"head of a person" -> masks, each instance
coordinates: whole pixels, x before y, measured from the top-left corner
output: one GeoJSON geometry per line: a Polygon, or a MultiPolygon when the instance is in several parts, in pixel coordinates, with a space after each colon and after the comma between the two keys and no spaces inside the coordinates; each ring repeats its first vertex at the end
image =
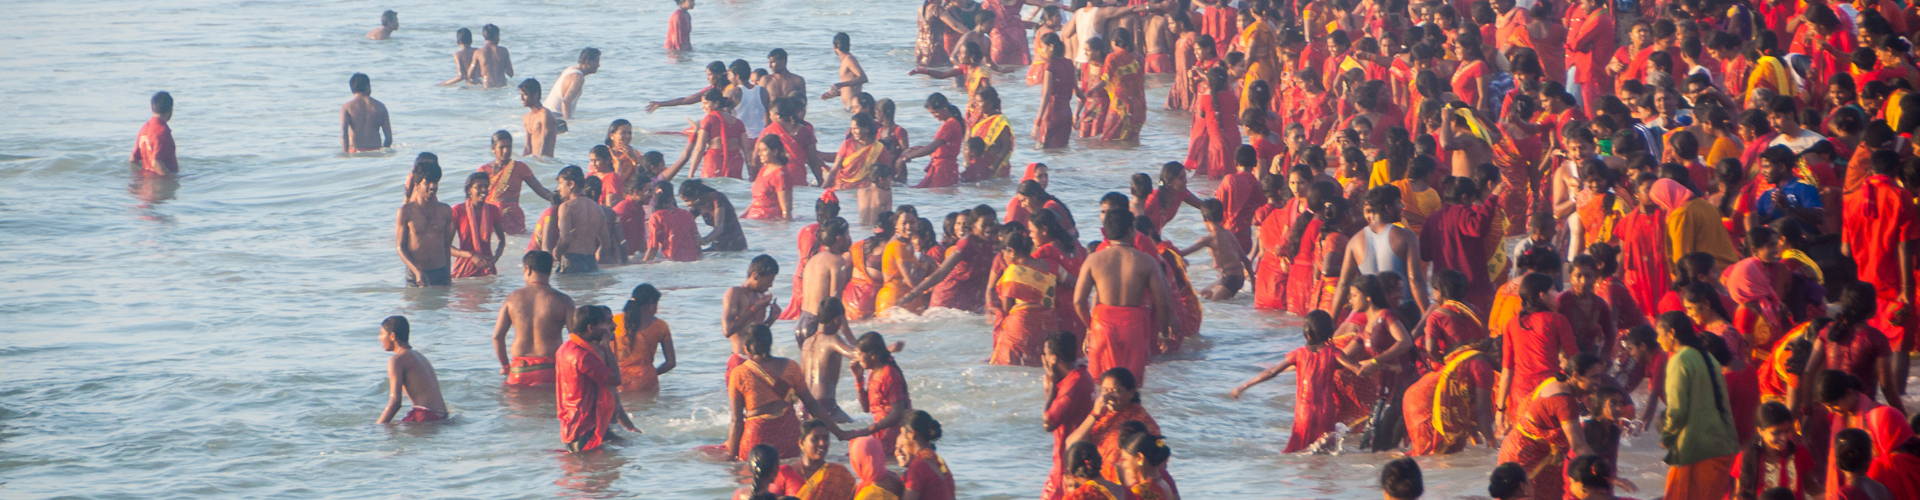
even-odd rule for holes
{"type": "Polygon", "coordinates": [[[410,347],[409,339],[410,331],[409,321],[403,316],[396,315],[385,318],[381,323],[379,337],[382,348],[386,351],[393,351],[397,349],[410,347]]]}
{"type": "Polygon", "coordinates": [[[1100,376],[1099,384],[1100,394],[1098,403],[1109,411],[1116,411],[1130,408],[1140,403],[1140,395],[1138,391],[1137,378],[1127,367],[1115,367],[1109,369],[1100,376]]]}
{"type": "Polygon", "coordinates": [[[747,466],[756,484],[765,484],[771,481],[778,472],[780,464],[779,450],[768,444],[757,444],[749,450],[749,457],[747,461],[747,466]]]}
{"type": "Polygon", "coordinates": [[[1384,498],[1390,500],[1410,500],[1420,498],[1424,492],[1424,485],[1420,467],[1416,461],[1407,456],[1387,462],[1381,471],[1379,482],[1384,498]]]}
{"type": "Polygon", "coordinates": [[[541,106],[541,98],[542,88],[540,83],[535,78],[526,78],[518,86],[520,93],[523,106],[531,108],[541,106]]]}
{"type": "Polygon", "coordinates": [[[1316,346],[1324,344],[1332,338],[1335,332],[1335,324],[1330,314],[1322,310],[1314,310],[1307,315],[1302,329],[1307,345],[1316,346]]]}
{"type": "Polygon", "coordinates": [[[772,284],[779,271],[779,264],[776,259],[766,254],[762,254],[751,259],[747,272],[747,286],[758,292],[765,292],[772,284]]]}
{"type": "Polygon", "coordinates": [[[830,425],[825,421],[817,419],[809,419],[801,425],[802,436],[799,443],[803,456],[806,460],[818,463],[823,462],[830,450],[830,445],[832,438],[830,431],[830,425]]]}
{"type": "Polygon", "coordinates": [[[593,74],[599,70],[601,54],[601,50],[593,47],[585,47],[579,53],[577,59],[577,63],[582,72],[586,74],[593,74]]]}
{"type": "Polygon", "coordinates": [[[1603,457],[1589,454],[1577,457],[1568,464],[1566,471],[1568,492],[1576,498],[1583,499],[1610,491],[1614,473],[1613,466],[1603,457]]]}
{"type": "Polygon", "coordinates": [[[1660,314],[1654,323],[1654,327],[1658,335],[1660,345],[1668,352],[1675,352],[1684,347],[1703,348],[1704,344],[1701,340],[1694,323],[1685,313],[1677,311],[1672,311],[1660,314]]]}
{"type": "Polygon", "coordinates": [[[485,24],[481,30],[483,40],[490,43],[498,43],[500,40],[500,28],[493,24],[485,24]]]}
{"type": "Polygon", "coordinates": [[[866,332],[856,339],[856,347],[859,352],[861,365],[869,369],[875,369],[882,366],[888,366],[894,364],[894,359],[884,337],[876,332],[866,332]]]}
{"type": "Polygon", "coordinates": [[[1865,430],[1857,428],[1849,428],[1836,433],[1832,446],[1834,464],[1840,471],[1850,474],[1865,475],[1875,456],[1875,452],[1872,441],[1872,436],[1865,430]]]}
{"type": "Polygon", "coordinates": [[[552,254],[542,250],[534,250],[526,253],[523,257],[522,262],[523,274],[530,279],[538,279],[543,281],[551,274],[554,262],[552,254]]]}
{"type": "Polygon", "coordinates": [[[490,185],[490,178],[485,172],[472,172],[467,178],[465,182],[463,191],[466,195],[469,204],[476,204],[484,202],[490,185]]]}
{"type": "Polygon", "coordinates": [[[1580,393],[1590,393],[1610,382],[1607,375],[1608,361],[1591,352],[1578,352],[1570,361],[1567,380],[1580,393]]]}
{"type": "Polygon", "coordinates": [[[1171,456],[1171,450],[1163,436],[1143,432],[1130,436],[1122,446],[1133,466],[1141,470],[1156,470],[1165,465],[1171,456]]]}
{"type": "Polygon", "coordinates": [[[584,172],[578,166],[569,165],[557,171],[556,180],[556,193],[560,193],[569,198],[583,195],[586,186],[584,172]]]}
{"type": "Polygon", "coordinates": [[[1502,500],[1524,498],[1528,496],[1527,480],[1528,474],[1524,467],[1514,462],[1506,462],[1498,465],[1491,472],[1489,477],[1488,494],[1491,499],[1502,500]]]}
{"type": "Polygon", "coordinates": [[[1600,277],[1599,266],[1599,261],[1590,255],[1579,255],[1574,258],[1568,278],[1568,283],[1572,289],[1584,295],[1592,295],[1594,286],[1600,277]]]}
{"type": "Polygon", "coordinates": [[[1760,444],[1770,449],[1781,452],[1791,452],[1798,442],[1797,422],[1791,410],[1780,401],[1770,401],[1760,406],[1757,416],[1757,432],[1760,444]]]}
{"type": "Polygon", "coordinates": [[[1850,415],[1854,413],[1857,405],[1858,398],[1867,397],[1864,393],[1864,385],[1861,380],[1845,372],[1837,370],[1825,370],[1820,373],[1818,391],[1819,402],[1830,412],[1839,415],[1850,415]]]}
{"type": "MultiPolygon", "coordinates": [[[[940,422],[923,410],[915,410],[901,426],[896,445],[896,450],[903,450],[924,449],[931,450],[936,449],[936,442],[941,438],[943,434],[940,422]]],[[[907,465],[907,460],[901,460],[901,466],[907,465]]]]}
{"type": "Polygon", "coordinates": [[[371,90],[370,77],[363,73],[355,73],[349,77],[349,85],[351,93],[359,95],[370,95],[371,90]]]}
{"type": "Polygon", "coordinates": [[[173,99],[169,92],[164,91],[160,91],[153,94],[150,99],[150,110],[163,121],[170,119],[173,109],[173,99]]]}
{"type": "Polygon", "coordinates": [[[749,356],[756,357],[763,357],[771,355],[772,334],[770,329],[765,325],[753,325],[747,334],[745,349],[749,356]]]}
{"type": "Polygon", "coordinates": [[[1730,319],[1721,302],[1721,293],[1710,284],[1705,282],[1695,282],[1686,285],[1680,292],[1683,302],[1683,310],[1686,316],[1698,325],[1705,325],[1715,321],[1720,321],[1730,319]]]}
{"type": "Polygon", "coordinates": [[[437,156],[429,152],[422,152],[417,156],[407,180],[408,194],[417,199],[428,199],[437,193],[437,188],[442,176],[442,172],[437,160],[437,156]]]}
{"type": "Polygon", "coordinates": [[[1108,240],[1113,241],[1130,242],[1134,232],[1134,215],[1129,211],[1123,209],[1104,212],[1102,218],[1102,228],[1104,237],[1108,240]]]}
{"type": "Polygon", "coordinates": [[[1060,331],[1049,335],[1043,345],[1041,360],[1042,366],[1048,373],[1056,376],[1063,375],[1068,371],[1072,370],[1077,362],[1080,354],[1080,342],[1077,336],[1069,332],[1060,331]]]}
{"type": "Polygon", "coordinates": [[[1099,448],[1092,442],[1083,440],[1072,443],[1066,451],[1066,462],[1063,466],[1067,474],[1075,478],[1090,480],[1102,477],[1103,460],[1099,448]]]}
{"type": "Polygon", "coordinates": [[[832,47],[836,52],[843,53],[850,53],[850,36],[844,32],[837,32],[832,39],[832,47]]]}
{"type": "Polygon", "coordinates": [[[767,56],[767,68],[774,73],[785,73],[788,59],[788,53],[782,48],[775,48],[770,50],[767,56]]]}
{"type": "Polygon", "coordinates": [[[568,328],[570,332],[589,342],[596,342],[602,340],[607,335],[611,333],[611,312],[602,306],[585,305],[576,307],[568,322],[568,328]]]}

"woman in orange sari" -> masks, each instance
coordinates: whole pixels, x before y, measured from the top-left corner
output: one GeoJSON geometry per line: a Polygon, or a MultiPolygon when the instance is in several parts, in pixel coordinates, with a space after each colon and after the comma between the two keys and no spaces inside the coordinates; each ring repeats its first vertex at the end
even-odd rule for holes
{"type": "Polygon", "coordinates": [[[903,205],[895,213],[893,237],[888,240],[880,251],[882,283],[876,295],[873,310],[875,315],[882,315],[895,306],[896,301],[913,288],[916,266],[920,254],[914,250],[914,229],[919,219],[916,211],[909,205],[903,205]]]}
{"type": "MultiPolygon", "coordinates": [[[[810,414],[825,414],[817,402],[809,393],[799,363],[788,359],[771,356],[772,333],[765,325],[754,325],[751,330],[746,346],[747,358],[727,374],[732,420],[725,448],[729,456],[744,460],[750,458],[748,454],[756,445],[765,444],[773,447],[783,459],[799,456],[800,422],[793,410],[793,400],[798,399],[810,414]]],[[[835,434],[839,433],[837,426],[828,424],[835,434]]]]}
{"type": "Polygon", "coordinates": [[[979,138],[986,144],[986,153],[982,163],[986,168],[981,170],[963,169],[960,181],[971,182],[1010,175],[1010,157],[1014,149],[1014,135],[1010,127],[1010,123],[1002,113],[1000,98],[996,89],[990,86],[985,86],[979,90],[972,100],[971,104],[977,112],[977,118],[969,124],[968,138],[979,138]]]}
{"type": "MultiPolygon", "coordinates": [[[[1255,262],[1254,277],[1254,307],[1258,309],[1283,310],[1287,308],[1288,270],[1291,266],[1292,254],[1284,252],[1288,235],[1292,232],[1292,226],[1304,211],[1305,201],[1304,196],[1288,196],[1287,186],[1275,177],[1268,177],[1263,186],[1269,203],[1256,209],[1253,220],[1257,239],[1251,258],[1255,262]]],[[[1310,178],[1303,168],[1288,174],[1286,182],[1304,189],[1310,178]]]]}
{"type": "MultiPolygon", "coordinates": [[[[1160,428],[1141,404],[1136,378],[1132,372],[1123,367],[1116,367],[1103,372],[1099,381],[1100,394],[1096,402],[1094,410],[1065,441],[1071,443],[1087,441],[1095,444],[1104,466],[1100,468],[1099,476],[1109,481],[1117,481],[1119,476],[1116,464],[1124,458],[1121,440],[1121,426],[1126,422],[1137,421],[1145,425],[1149,434],[1160,435],[1160,428]]],[[[1068,470],[1073,470],[1078,461],[1070,460],[1068,470]]],[[[1069,457],[1074,456],[1070,448],[1069,457]]]]}
{"type": "Polygon", "coordinates": [[[848,321],[864,320],[874,316],[877,295],[881,287],[883,273],[881,251],[877,248],[891,241],[895,232],[895,215],[891,212],[884,212],[880,216],[873,235],[853,243],[849,251],[851,275],[842,292],[842,299],[848,321]]]}
{"type": "Polygon", "coordinates": [[[1080,66],[1079,73],[1079,93],[1081,97],[1081,106],[1075,120],[1075,126],[1079,137],[1086,138],[1099,137],[1101,133],[1100,124],[1112,103],[1108,93],[1097,91],[1103,83],[1106,77],[1105,62],[1109,52],[1109,46],[1105,38],[1095,37],[1088,42],[1087,51],[1091,58],[1080,66]]]}
{"type": "Polygon", "coordinates": [[[1004,234],[1001,243],[1001,257],[1005,265],[994,284],[988,307],[994,312],[991,316],[997,319],[994,326],[993,348],[989,364],[1039,366],[1042,346],[1047,336],[1055,331],[1055,287],[1061,280],[1059,267],[1050,262],[1032,257],[1032,241],[1026,232],[1015,231],[1004,234]]]}
{"type": "Polygon", "coordinates": [[[634,288],[621,313],[613,316],[615,328],[612,348],[619,362],[621,378],[620,391],[653,395],[659,393],[658,376],[672,370],[676,365],[675,354],[670,327],[665,321],[656,317],[660,293],[653,285],[644,283],[634,288]],[[663,355],[663,362],[656,367],[653,362],[656,353],[663,355]]]}
{"type": "Polygon", "coordinates": [[[1034,67],[1041,70],[1040,81],[1032,82],[1042,84],[1041,105],[1035,119],[1032,138],[1044,149],[1053,149],[1066,147],[1071,136],[1073,124],[1072,101],[1075,92],[1076,72],[1071,60],[1066,57],[1064,46],[1057,34],[1050,33],[1041,37],[1041,46],[1046,54],[1041,62],[1036,62],[1034,67]]]}

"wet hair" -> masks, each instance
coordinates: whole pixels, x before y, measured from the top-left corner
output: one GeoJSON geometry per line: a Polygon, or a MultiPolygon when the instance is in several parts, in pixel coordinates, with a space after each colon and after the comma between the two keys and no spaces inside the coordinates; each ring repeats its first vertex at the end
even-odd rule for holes
{"type": "Polygon", "coordinates": [[[173,109],[173,99],[169,92],[164,91],[160,91],[153,94],[150,99],[150,108],[153,113],[158,114],[170,114],[173,109]]]}
{"type": "Polygon", "coordinates": [[[358,94],[370,94],[370,77],[364,73],[353,73],[349,79],[349,85],[351,93],[358,94]]]}
{"type": "Polygon", "coordinates": [[[592,47],[585,47],[579,53],[577,63],[583,65],[592,62],[596,62],[600,59],[601,55],[600,49],[592,47]]]}
{"type": "Polygon", "coordinates": [[[1420,468],[1417,462],[1408,456],[1387,462],[1382,469],[1379,481],[1380,487],[1387,496],[1403,499],[1411,499],[1420,497],[1424,492],[1424,484],[1420,468]]]}
{"type": "Polygon", "coordinates": [[[499,42],[500,30],[495,24],[485,24],[481,30],[483,39],[490,42],[499,42]]]}
{"type": "Polygon", "coordinates": [[[1773,427],[1783,425],[1792,425],[1796,423],[1793,413],[1786,405],[1778,401],[1769,401],[1759,407],[1757,415],[1757,423],[1759,428],[1773,427]]]}
{"type": "MultiPolygon", "coordinates": [[[[1042,210],[1031,215],[1029,221],[1040,226],[1044,230],[1045,234],[1052,242],[1060,245],[1063,250],[1075,247],[1076,243],[1071,233],[1061,223],[1058,214],[1050,210],[1042,210]]],[[[1040,242],[1034,242],[1038,244],[1045,244],[1040,242]]]]}
{"type": "Polygon", "coordinates": [[[636,332],[638,328],[639,313],[644,307],[658,304],[661,294],[656,287],[648,283],[642,283],[633,289],[628,300],[624,304],[622,309],[623,315],[623,329],[630,333],[636,332]]]}
{"type": "Polygon", "coordinates": [[[1391,303],[1386,292],[1387,288],[1382,275],[1363,275],[1354,283],[1354,288],[1357,294],[1365,298],[1369,307],[1373,309],[1391,309],[1391,303]]]}
{"type": "Polygon", "coordinates": [[[1704,282],[1695,282],[1687,285],[1681,293],[1685,302],[1704,304],[1723,320],[1730,320],[1734,317],[1726,311],[1720,299],[1721,295],[1711,284],[1704,282]]]}
{"type": "Polygon", "coordinates": [[[1460,300],[1465,298],[1468,280],[1465,274],[1453,269],[1441,269],[1434,273],[1432,287],[1440,298],[1451,300],[1460,300]]]}
{"type": "Polygon", "coordinates": [[[1078,359],[1080,352],[1080,341],[1077,335],[1065,331],[1059,331],[1049,335],[1045,341],[1045,345],[1058,359],[1060,363],[1066,366],[1073,366],[1078,359]]]}
{"type": "Polygon", "coordinates": [[[1841,402],[1850,394],[1864,391],[1864,383],[1859,379],[1843,371],[1827,369],[1820,374],[1819,394],[1820,402],[1828,404],[1837,404],[1841,402]]]}
{"type": "Polygon", "coordinates": [[[568,165],[560,169],[557,173],[556,178],[568,181],[576,185],[576,187],[584,187],[585,176],[581,168],[575,165],[568,165]]]}
{"type": "Polygon", "coordinates": [[[1621,341],[1629,345],[1638,345],[1652,349],[1658,349],[1657,333],[1651,325],[1643,324],[1628,329],[1621,341]]]}
{"type": "Polygon", "coordinates": [[[662,181],[653,184],[655,191],[653,209],[658,210],[671,208],[675,208],[675,190],[673,184],[668,181],[662,181]]]}
{"type": "Polygon", "coordinates": [[[837,32],[832,38],[832,47],[837,50],[843,52],[850,52],[850,36],[844,32],[837,32]]]}
{"type": "Polygon", "coordinates": [[[876,356],[883,364],[890,365],[894,364],[894,360],[883,336],[876,332],[865,332],[856,341],[856,347],[860,352],[876,356]]]}
{"type": "Polygon", "coordinates": [[[422,152],[417,155],[407,180],[407,186],[411,188],[418,183],[424,182],[437,184],[441,180],[442,172],[437,160],[437,156],[429,152],[422,152]]]}
{"type": "Polygon", "coordinates": [[[773,446],[766,444],[757,444],[750,449],[749,453],[748,466],[751,471],[756,490],[766,487],[778,473],[780,464],[779,452],[773,446]]]}
{"type": "Polygon", "coordinates": [[[1018,255],[1026,256],[1032,254],[1033,243],[1029,235],[1024,231],[1010,231],[1002,235],[1000,243],[1003,249],[1014,251],[1018,255]]]}
{"type": "Polygon", "coordinates": [[[519,90],[528,96],[537,100],[541,95],[542,88],[540,83],[534,78],[526,78],[518,86],[519,90]]]}
{"type": "Polygon", "coordinates": [[[463,46],[468,46],[472,45],[473,41],[472,33],[470,29],[463,27],[456,30],[456,44],[463,46]]]}
{"type": "Polygon", "coordinates": [[[1091,442],[1083,440],[1072,443],[1066,451],[1067,460],[1063,467],[1070,476],[1081,478],[1101,478],[1102,458],[1097,446],[1091,442]]]}
{"type": "Polygon", "coordinates": [[[1154,190],[1154,183],[1151,175],[1144,173],[1134,173],[1129,178],[1130,188],[1129,192],[1135,197],[1146,199],[1154,190]]]}
{"type": "Polygon", "coordinates": [[[1567,477],[1574,482],[1588,488],[1603,489],[1610,488],[1614,472],[1613,467],[1606,459],[1596,455],[1589,454],[1577,457],[1571,461],[1567,467],[1567,477]]]}
{"type": "Polygon", "coordinates": [[[778,274],[780,267],[777,261],[772,257],[765,254],[761,254],[752,258],[748,267],[748,276],[772,276],[778,274]]]}
{"type": "Polygon", "coordinates": [[[539,275],[544,275],[551,274],[554,258],[551,253],[541,250],[534,250],[528,252],[524,255],[522,260],[523,268],[531,271],[539,275]]]}
{"type": "Polygon", "coordinates": [[[1496,499],[1505,499],[1517,497],[1526,484],[1528,475],[1525,469],[1517,463],[1511,462],[1506,462],[1498,465],[1491,471],[1487,490],[1490,497],[1496,499]]]}
{"type": "Polygon", "coordinates": [[[1146,433],[1141,433],[1133,436],[1125,444],[1124,449],[1130,452],[1142,455],[1149,466],[1163,466],[1171,456],[1171,450],[1166,444],[1163,436],[1146,433]]]}
{"type": "Polygon", "coordinates": [[[1867,431],[1856,428],[1847,428],[1836,433],[1832,446],[1835,467],[1844,472],[1863,474],[1867,472],[1875,454],[1872,442],[1872,437],[1867,431]]]}
{"type": "Polygon", "coordinates": [[[1520,289],[1520,298],[1523,308],[1523,313],[1533,313],[1553,310],[1550,301],[1547,296],[1554,286],[1554,281],[1552,277],[1544,274],[1530,273],[1522,277],[1520,289]]]}
{"type": "Polygon", "coordinates": [[[783,63],[787,62],[788,58],[787,52],[782,48],[774,48],[768,52],[767,57],[770,61],[775,61],[783,63]]]}
{"type": "MultiPolygon", "coordinates": [[[[497,130],[490,135],[489,145],[504,144],[508,146],[510,151],[513,142],[513,138],[511,133],[505,130],[497,130]]],[[[506,165],[502,165],[501,168],[510,167],[506,165]]]]}
{"type": "Polygon", "coordinates": [[[1872,284],[1864,282],[1853,282],[1842,287],[1837,300],[1838,310],[1834,317],[1834,321],[1825,329],[1823,335],[1827,341],[1843,345],[1851,342],[1857,328],[1865,324],[1876,312],[1876,293],[1872,284]]]}
{"type": "Polygon", "coordinates": [[[745,345],[746,350],[749,355],[770,355],[772,340],[771,330],[765,325],[757,325],[751,326],[745,345]]]}
{"type": "Polygon", "coordinates": [[[941,423],[924,410],[916,410],[908,416],[901,426],[912,431],[924,447],[935,450],[935,444],[942,436],[941,423]]]}
{"type": "MultiPolygon", "coordinates": [[[[463,192],[471,192],[477,187],[482,187],[483,189],[489,185],[490,178],[485,172],[473,172],[466,179],[463,192]]],[[[484,199],[470,199],[469,202],[474,203],[478,203],[484,201],[484,199]]],[[[485,193],[483,193],[481,198],[485,198],[485,193]]]]}
{"type": "Polygon", "coordinates": [[[410,328],[409,322],[404,316],[398,315],[394,315],[386,318],[381,322],[381,328],[392,335],[396,343],[403,346],[410,346],[409,342],[410,328]]]}
{"type": "Polygon", "coordinates": [[[1128,240],[1134,232],[1134,215],[1129,211],[1121,211],[1112,211],[1105,214],[1102,227],[1106,238],[1117,240],[1128,240]]]}
{"type": "Polygon", "coordinates": [[[1309,345],[1321,345],[1331,339],[1335,331],[1335,326],[1331,315],[1323,310],[1315,310],[1308,313],[1303,326],[1303,332],[1309,345]]]}
{"type": "Polygon", "coordinates": [[[597,306],[583,305],[575,308],[567,325],[570,332],[577,334],[584,334],[591,326],[610,321],[611,317],[610,312],[603,312],[604,308],[597,306]]]}
{"type": "Polygon", "coordinates": [[[1687,284],[1698,282],[1708,282],[1714,278],[1712,271],[1717,262],[1712,255],[1700,251],[1682,256],[1677,262],[1673,270],[1676,276],[1674,285],[1670,289],[1676,291],[1682,291],[1687,284]]]}
{"type": "Polygon", "coordinates": [[[1202,201],[1200,211],[1203,221],[1216,223],[1224,221],[1224,205],[1220,200],[1213,198],[1209,198],[1202,201]]]}

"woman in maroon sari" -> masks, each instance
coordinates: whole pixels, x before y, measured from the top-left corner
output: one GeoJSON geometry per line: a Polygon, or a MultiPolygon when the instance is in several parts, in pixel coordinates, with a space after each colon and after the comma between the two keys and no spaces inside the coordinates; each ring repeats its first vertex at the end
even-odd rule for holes
{"type": "Polygon", "coordinates": [[[1065,48],[1057,34],[1049,33],[1040,39],[1047,60],[1037,63],[1043,70],[1041,105],[1036,117],[1033,129],[1033,139],[1044,149],[1065,148],[1073,132],[1074,118],[1071,105],[1077,79],[1077,74],[1071,60],[1065,57],[1065,48]]]}

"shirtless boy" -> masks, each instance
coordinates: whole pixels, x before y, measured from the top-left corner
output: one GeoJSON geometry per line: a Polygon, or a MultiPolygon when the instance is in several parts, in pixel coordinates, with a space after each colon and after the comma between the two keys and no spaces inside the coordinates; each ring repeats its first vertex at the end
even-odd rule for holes
{"type": "Polygon", "coordinates": [[[485,88],[495,88],[505,86],[508,77],[515,76],[508,49],[499,45],[499,28],[491,23],[482,27],[483,46],[478,49],[473,61],[474,69],[470,72],[478,77],[485,88]]]}
{"type": "MultiPolygon", "coordinates": [[[[779,99],[791,96],[800,96],[803,100],[806,93],[805,79],[799,75],[788,71],[787,66],[788,53],[780,48],[774,48],[768,54],[768,63],[766,68],[770,73],[760,82],[767,90],[769,97],[779,99]]],[[[856,88],[855,94],[859,93],[856,88]]]]}
{"type": "Polygon", "coordinates": [[[391,10],[387,10],[382,13],[380,21],[381,26],[374,29],[366,34],[366,38],[373,40],[386,40],[390,38],[391,33],[398,30],[399,26],[397,18],[397,12],[391,10]]]}
{"type": "Polygon", "coordinates": [[[566,132],[566,123],[541,103],[541,86],[536,79],[529,78],[522,81],[519,86],[522,102],[528,111],[523,117],[523,126],[527,136],[524,156],[552,158],[557,134],[566,132]]]}
{"type": "Polygon", "coordinates": [[[571,119],[575,105],[583,89],[585,76],[597,73],[600,63],[600,49],[589,47],[580,51],[577,64],[566,68],[555,81],[552,92],[548,94],[543,104],[545,108],[559,114],[561,119],[571,119]]]}
{"type": "Polygon", "coordinates": [[[519,387],[551,387],[555,381],[554,356],[563,339],[561,334],[574,308],[574,300],[549,285],[554,262],[553,256],[547,252],[535,250],[528,253],[522,258],[524,286],[510,293],[502,304],[492,335],[494,349],[507,385],[519,387]],[[516,331],[512,349],[508,349],[506,338],[509,329],[516,331]]]}
{"type": "Polygon", "coordinates": [[[380,424],[391,423],[399,410],[403,394],[413,402],[413,409],[400,421],[404,423],[428,422],[446,420],[449,416],[433,366],[427,358],[410,346],[410,329],[408,319],[397,315],[386,318],[381,324],[379,339],[383,350],[394,353],[387,363],[389,394],[387,402],[376,422],[380,424]]]}
{"type": "Polygon", "coordinates": [[[377,151],[391,146],[391,129],[386,108],[383,103],[370,97],[371,88],[369,77],[363,73],[354,73],[348,81],[353,97],[342,106],[341,115],[341,141],[343,152],[350,153],[377,151]]]}
{"type": "Polygon", "coordinates": [[[781,309],[768,291],[774,282],[780,266],[771,256],[763,254],[750,260],[746,281],[741,285],[729,288],[723,296],[722,309],[722,323],[723,333],[730,342],[732,355],[728,363],[729,370],[745,358],[748,334],[753,326],[770,326],[778,319],[781,309]]]}
{"type": "Polygon", "coordinates": [[[832,84],[826,92],[820,96],[823,101],[839,96],[849,111],[853,110],[857,96],[868,81],[867,75],[857,59],[850,51],[850,36],[842,32],[835,35],[832,42],[835,53],[839,59],[838,76],[840,81],[832,84]]]}
{"type": "Polygon", "coordinates": [[[818,314],[808,318],[814,320],[805,328],[795,333],[800,336],[801,348],[800,360],[810,394],[818,401],[823,414],[813,416],[841,423],[852,422],[851,418],[839,407],[835,398],[842,364],[842,356],[859,359],[855,340],[847,326],[844,313],[844,306],[836,296],[814,304],[818,314]]]}
{"type": "Polygon", "coordinates": [[[851,244],[847,221],[838,217],[832,217],[819,223],[817,249],[804,263],[800,283],[802,288],[798,304],[801,310],[796,327],[796,337],[803,345],[805,336],[814,329],[823,301],[838,302],[842,291],[850,278],[851,264],[846,254],[851,244]]]}
{"type": "Polygon", "coordinates": [[[474,84],[480,83],[480,78],[473,63],[477,50],[472,47],[472,34],[470,29],[462,27],[456,31],[456,41],[457,47],[453,54],[456,64],[456,76],[438,84],[442,86],[449,86],[457,83],[474,84]]]}
{"type": "Polygon", "coordinates": [[[142,174],[164,176],[173,175],[178,172],[178,165],[175,153],[175,147],[169,124],[174,101],[168,92],[163,91],[154,93],[150,100],[150,109],[153,115],[138,133],[135,146],[128,162],[138,165],[142,174]]]}
{"type": "Polygon", "coordinates": [[[586,273],[598,271],[597,257],[611,240],[609,219],[606,215],[606,209],[585,193],[586,181],[580,169],[573,165],[562,169],[559,177],[562,190],[571,194],[556,209],[556,222],[548,227],[549,252],[560,257],[558,272],[564,274],[586,273]]]}
{"type": "Polygon", "coordinates": [[[406,283],[410,287],[445,286],[450,285],[450,267],[453,232],[451,208],[437,199],[437,188],[442,174],[435,155],[422,152],[417,158],[407,181],[407,200],[397,212],[395,227],[397,250],[407,270],[406,283]]]}
{"type": "Polygon", "coordinates": [[[1166,277],[1161,275],[1160,260],[1133,247],[1134,216],[1124,209],[1107,210],[1103,208],[1103,228],[1105,241],[1099,250],[1088,256],[1080,271],[1075,288],[1075,308],[1089,326],[1084,347],[1090,373],[1103,373],[1109,368],[1126,367],[1144,382],[1144,371],[1155,333],[1166,331],[1172,323],[1172,301],[1166,277]]]}
{"type": "Polygon", "coordinates": [[[1198,296],[1210,300],[1223,301],[1231,299],[1244,285],[1251,264],[1237,237],[1224,226],[1224,204],[1216,199],[1207,199],[1202,202],[1201,213],[1208,233],[1191,246],[1180,251],[1183,256],[1191,254],[1203,248],[1209,249],[1215,267],[1219,274],[1218,280],[1212,285],[1200,291],[1198,296]]]}

